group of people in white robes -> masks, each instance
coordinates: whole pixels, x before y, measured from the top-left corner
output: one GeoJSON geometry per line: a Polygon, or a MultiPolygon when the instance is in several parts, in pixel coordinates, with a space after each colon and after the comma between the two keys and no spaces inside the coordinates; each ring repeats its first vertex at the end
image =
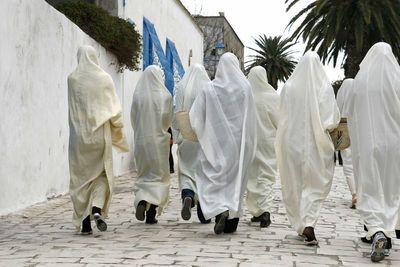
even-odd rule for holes
{"type": "MultiPolygon", "coordinates": [[[[309,246],[318,244],[314,230],[323,204],[330,190],[333,178],[335,144],[328,133],[336,128],[342,118],[347,118],[352,147],[342,151],[344,162],[343,168],[352,196],[352,205],[356,204],[367,232],[364,241],[372,243],[371,261],[379,261],[389,254],[391,246],[390,232],[400,230],[400,189],[399,185],[400,160],[400,67],[387,43],[378,43],[372,47],[360,65],[360,71],[354,79],[345,80],[335,101],[334,91],[316,52],[307,52],[301,59],[279,95],[268,82],[264,67],[253,67],[246,78],[240,68],[238,59],[231,53],[225,53],[220,59],[214,80],[210,80],[203,66],[196,64],[188,68],[183,78],[174,89],[174,99],[163,83],[163,70],[153,65],[146,68],[136,86],[132,99],[131,119],[134,135],[134,152],[138,176],[134,186],[134,203],[137,219],[150,224],[157,223],[156,214],[160,215],[169,198],[170,176],[169,168],[170,136],[167,129],[172,128],[178,156],[178,175],[182,201],[181,217],[185,220],[191,219],[191,209],[197,205],[197,214],[201,223],[210,223],[215,216],[214,232],[218,234],[236,232],[245,201],[253,222],[259,222],[261,227],[268,227],[271,222],[271,211],[273,199],[273,186],[279,171],[281,181],[283,202],[291,225],[309,246]],[[197,141],[184,139],[174,113],[187,111],[197,141]]],[[[121,108],[111,78],[99,67],[94,48],[84,46],[78,50],[78,67],[68,78],[69,93],[70,147],[69,151],[71,178],[70,194],[74,205],[73,223],[78,227],[82,226],[82,233],[91,233],[90,219],[94,219],[99,230],[104,232],[107,227],[105,222],[113,187],[111,146],[123,151],[128,151],[121,118],[121,108]]]]}

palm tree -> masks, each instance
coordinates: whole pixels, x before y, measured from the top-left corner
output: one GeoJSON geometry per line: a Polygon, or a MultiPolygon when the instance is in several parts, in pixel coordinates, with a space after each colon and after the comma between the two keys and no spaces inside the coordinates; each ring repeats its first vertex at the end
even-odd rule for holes
{"type": "Polygon", "coordinates": [[[285,82],[289,77],[293,71],[297,62],[293,58],[291,55],[296,52],[289,49],[296,43],[291,42],[290,38],[282,39],[282,36],[268,37],[264,34],[259,36],[258,39],[254,38],[255,44],[257,45],[257,49],[248,47],[252,50],[257,54],[248,56],[252,59],[245,63],[252,63],[247,69],[247,71],[255,66],[263,66],[266,70],[269,83],[277,90],[278,85],[278,81],[285,82]]]}
{"type": "MultiPolygon", "coordinates": [[[[317,51],[324,63],[333,59],[334,66],[336,65],[338,56],[342,50],[344,53],[344,62],[343,66],[346,77],[354,78],[359,69],[359,65],[368,50],[374,43],[382,41],[389,43],[392,47],[393,51],[396,56],[400,56],[400,0],[315,0],[307,6],[301,9],[301,11],[292,18],[288,25],[290,27],[304,15],[305,17],[295,31],[291,37],[297,40],[302,37],[303,41],[307,42],[306,50],[311,49],[317,51]]],[[[287,11],[301,1],[299,0],[286,0],[284,4],[288,4],[287,11]]]]}

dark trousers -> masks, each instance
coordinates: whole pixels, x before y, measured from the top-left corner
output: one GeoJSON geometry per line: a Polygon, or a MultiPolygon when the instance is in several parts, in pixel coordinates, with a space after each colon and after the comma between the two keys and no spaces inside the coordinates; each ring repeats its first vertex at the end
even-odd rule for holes
{"type": "Polygon", "coordinates": [[[170,144],[170,148],[169,159],[170,173],[174,173],[174,160],[172,154],[172,144],[170,144]]]}

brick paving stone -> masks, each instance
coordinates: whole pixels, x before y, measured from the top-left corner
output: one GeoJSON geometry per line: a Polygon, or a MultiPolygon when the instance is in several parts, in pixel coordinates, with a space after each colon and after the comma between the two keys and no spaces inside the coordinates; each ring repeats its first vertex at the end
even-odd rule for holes
{"type": "MultiPolygon", "coordinates": [[[[0,217],[0,267],[7,266],[63,266],[80,267],[123,266],[238,266],[242,267],[255,266],[378,266],[369,261],[370,245],[362,243],[359,238],[365,234],[357,211],[350,209],[351,198],[341,167],[336,167],[332,189],[321,211],[319,220],[315,230],[319,243],[319,247],[307,247],[289,224],[282,201],[279,179],[274,187],[273,207],[271,211],[272,224],[268,228],[260,229],[259,224],[250,222],[251,215],[247,213],[240,220],[237,234],[213,235],[213,223],[205,225],[199,223],[194,207],[190,221],[183,221],[180,217],[181,203],[176,174],[172,175],[170,201],[156,225],[147,225],[135,219],[133,204],[133,184],[137,174],[131,173],[116,178],[115,192],[111,206],[107,232],[99,232],[93,223],[94,232],[92,236],[81,236],[70,222],[72,215],[72,205],[69,196],[61,196],[32,206],[26,209],[0,217]]],[[[379,266],[400,266],[400,245],[395,238],[391,255],[379,264],[379,266]]]]}

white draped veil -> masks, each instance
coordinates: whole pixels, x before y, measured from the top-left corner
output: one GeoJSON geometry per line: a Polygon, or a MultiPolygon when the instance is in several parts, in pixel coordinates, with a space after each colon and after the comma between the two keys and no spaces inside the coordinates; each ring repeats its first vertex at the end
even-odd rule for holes
{"type": "MultiPolygon", "coordinates": [[[[182,138],[175,116],[172,122],[172,126],[174,141],[178,146],[177,152],[179,169],[178,176],[181,189],[189,189],[196,193],[197,191],[195,180],[195,172],[199,159],[199,151],[201,148],[199,143],[190,141],[182,138]]],[[[191,108],[199,92],[204,91],[209,91],[212,84],[203,66],[199,64],[195,64],[188,68],[182,79],[175,88],[174,108],[175,112],[182,111],[189,111],[191,108]]]]}
{"type": "Polygon", "coordinates": [[[307,52],[301,59],[282,91],[280,105],[280,115],[275,147],[277,156],[278,166],[281,178],[283,200],[285,204],[288,217],[293,227],[301,235],[305,227],[315,227],[322,205],[331,188],[334,168],[333,156],[334,152],[334,146],[327,131],[335,129],[340,121],[340,116],[332,87],[317,54],[313,52],[307,52]]]}
{"type": "Polygon", "coordinates": [[[70,133],[69,146],[70,186],[70,193],[74,206],[73,223],[79,228],[83,219],[91,213],[93,192],[98,189],[94,184],[99,177],[103,177],[105,173],[109,189],[104,198],[103,214],[107,216],[114,185],[112,154],[112,145],[120,151],[129,151],[129,147],[123,131],[122,110],[111,76],[99,67],[95,49],[90,46],[81,46],[78,51],[78,65],[74,72],[69,75],[68,82],[69,119],[70,133]]]}
{"type": "Polygon", "coordinates": [[[131,120],[134,131],[134,154],[137,166],[138,178],[134,185],[134,206],[136,207],[141,200],[147,201],[149,205],[153,204],[158,206],[158,215],[162,212],[163,207],[167,204],[169,197],[170,176],[169,169],[169,163],[170,135],[167,130],[170,127],[173,114],[172,97],[168,90],[164,85],[163,80],[163,72],[158,66],[152,65],[146,68],[137,84],[133,96],[131,111],[131,120]]]}
{"type": "Polygon", "coordinates": [[[273,188],[277,174],[277,165],[274,144],[279,117],[279,96],[273,87],[268,83],[266,70],[262,66],[258,66],[251,69],[248,77],[253,93],[256,112],[257,136],[257,147],[254,160],[251,165],[247,187],[246,201],[249,212],[254,216],[258,217],[265,212],[270,212],[273,199],[273,188]]]}
{"type": "MultiPolygon", "coordinates": [[[[354,79],[349,78],[344,80],[337,94],[337,102],[339,109],[342,118],[347,118],[348,102],[349,95],[352,89],[354,79]]],[[[343,161],[343,172],[346,178],[351,194],[355,194],[356,193],[354,177],[353,172],[353,166],[351,158],[351,149],[349,146],[347,149],[341,150],[341,154],[343,161]]]]}
{"type": "Polygon", "coordinates": [[[353,89],[349,95],[348,120],[352,151],[352,157],[357,188],[358,203],[357,208],[368,229],[367,239],[377,232],[382,230],[388,237],[396,226],[400,202],[400,162],[400,67],[392,52],[390,45],[383,43],[377,43],[370,49],[360,65],[360,69],[354,80],[353,89]]]}
{"type": "Polygon", "coordinates": [[[213,86],[199,93],[190,111],[190,120],[193,128],[197,135],[201,148],[200,158],[195,177],[197,183],[198,195],[205,218],[209,219],[229,209],[229,218],[240,217],[242,210],[243,196],[246,188],[249,166],[254,156],[256,143],[256,132],[254,103],[250,85],[240,69],[238,59],[231,53],[225,53],[220,59],[215,78],[212,82],[213,86]]]}
{"type": "Polygon", "coordinates": [[[344,80],[337,94],[337,104],[342,118],[347,118],[347,112],[348,106],[347,108],[348,97],[352,89],[354,80],[350,78],[344,80]]]}

